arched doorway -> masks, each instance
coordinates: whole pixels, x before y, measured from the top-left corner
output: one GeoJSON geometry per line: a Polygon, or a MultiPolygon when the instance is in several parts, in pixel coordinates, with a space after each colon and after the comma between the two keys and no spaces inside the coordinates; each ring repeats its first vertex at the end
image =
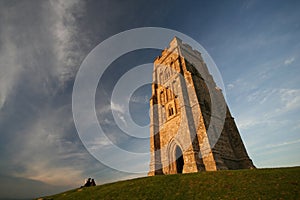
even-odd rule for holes
{"type": "Polygon", "coordinates": [[[176,146],[175,154],[176,156],[176,167],[177,173],[182,173],[183,169],[184,161],[183,157],[182,152],[179,146],[176,146]]]}

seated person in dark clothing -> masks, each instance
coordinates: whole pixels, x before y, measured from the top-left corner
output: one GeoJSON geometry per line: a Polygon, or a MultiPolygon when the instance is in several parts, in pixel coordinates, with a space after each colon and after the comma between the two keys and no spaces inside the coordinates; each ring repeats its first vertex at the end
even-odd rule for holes
{"type": "Polygon", "coordinates": [[[91,181],[91,186],[96,186],[96,184],[93,178],[91,181]]]}
{"type": "Polygon", "coordinates": [[[88,187],[92,185],[91,178],[88,178],[88,179],[84,185],[84,187],[88,187]]]}

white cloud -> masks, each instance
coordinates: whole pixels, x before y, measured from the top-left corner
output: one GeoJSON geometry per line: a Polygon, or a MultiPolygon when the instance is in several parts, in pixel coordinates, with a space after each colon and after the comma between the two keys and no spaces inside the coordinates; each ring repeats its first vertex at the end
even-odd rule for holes
{"type": "Polygon", "coordinates": [[[45,86],[41,89],[50,90],[48,82],[51,82],[51,78],[58,78],[60,86],[64,85],[64,81],[74,76],[80,61],[84,56],[81,49],[78,46],[78,39],[75,38],[79,31],[76,22],[75,15],[80,15],[85,11],[84,2],[79,0],[52,0],[49,7],[49,2],[45,1],[38,3],[41,9],[40,12],[34,12],[34,14],[26,14],[31,8],[25,3],[16,4],[8,8],[0,10],[1,25],[0,30],[0,61],[0,110],[20,79],[20,75],[25,71],[30,77],[31,81],[36,82],[35,87],[45,86]],[[35,24],[31,21],[34,17],[37,18],[35,24]]]}
{"type": "Polygon", "coordinates": [[[120,104],[119,104],[112,102],[111,103],[111,108],[114,112],[115,111],[119,112],[123,114],[125,111],[124,107],[120,104]]]}
{"type": "Polygon", "coordinates": [[[127,127],[127,123],[125,119],[125,115],[127,115],[130,113],[125,113],[125,109],[123,105],[112,102],[111,103],[111,108],[113,112],[113,114],[115,121],[117,124],[121,122],[126,126],[124,127],[127,127]]]}
{"type": "Polygon", "coordinates": [[[261,125],[269,126],[270,125],[275,126],[279,125],[283,125],[282,122],[286,122],[283,120],[278,120],[277,117],[285,114],[290,111],[296,111],[300,109],[300,89],[262,89],[256,91],[252,93],[247,96],[247,105],[251,105],[252,109],[246,111],[248,112],[243,113],[239,116],[238,121],[239,128],[244,129],[249,129],[256,126],[261,125]]]}
{"type": "Polygon", "coordinates": [[[276,144],[272,144],[265,146],[268,148],[273,148],[285,146],[295,144],[300,143],[300,139],[297,140],[289,141],[288,141],[276,144]]]}
{"type": "Polygon", "coordinates": [[[117,122],[122,122],[126,127],[127,125],[127,123],[124,116],[125,114],[125,109],[122,105],[117,103],[111,102],[111,104],[108,103],[107,105],[97,105],[97,109],[98,119],[102,125],[117,125],[117,122]],[[114,119],[110,119],[106,116],[111,112],[113,112],[114,119]]]}
{"type": "Polygon", "coordinates": [[[14,42],[12,41],[11,36],[12,35],[14,30],[12,28],[6,27],[5,29],[1,30],[0,40],[1,44],[0,49],[0,61],[1,59],[0,66],[0,110],[1,108],[5,102],[8,95],[10,95],[11,90],[13,89],[16,82],[22,69],[22,67],[20,63],[19,64],[18,53],[18,48],[14,42]]]}
{"type": "Polygon", "coordinates": [[[235,86],[235,85],[231,83],[227,85],[227,87],[229,90],[234,88],[235,86]]]}
{"type": "Polygon", "coordinates": [[[275,94],[273,93],[278,93],[279,90],[277,89],[262,89],[258,90],[252,93],[247,96],[247,101],[250,102],[256,102],[260,104],[262,104],[266,102],[267,100],[271,100],[269,99],[273,97],[271,96],[275,94]]]}
{"type": "Polygon", "coordinates": [[[53,17],[52,25],[50,29],[52,32],[55,41],[54,48],[54,52],[58,60],[56,68],[57,72],[62,80],[68,79],[74,76],[77,68],[78,62],[83,56],[78,45],[78,38],[75,37],[79,31],[77,26],[76,21],[75,15],[82,15],[84,12],[85,6],[83,1],[77,0],[51,0],[50,3],[52,7],[53,17]]]}
{"type": "Polygon", "coordinates": [[[260,124],[258,123],[262,123],[261,121],[256,119],[257,118],[251,118],[249,119],[250,118],[246,119],[238,120],[238,127],[241,129],[247,129],[254,126],[260,124]]]}
{"type": "Polygon", "coordinates": [[[120,105],[122,104],[115,103],[111,101],[111,103],[107,102],[108,103],[104,105],[102,104],[98,104],[97,107],[97,112],[104,115],[111,112],[112,110],[116,112],[124,114],[125,110],[124,106],[120,105]]]}
{"type": "Polygon", "coordinates": [[[127,123],[125,119],[124,115],[120,114],[117,114],[117,117],[121,120],[123,124],[127,127],[127,123]]]}
{"type": "Polygon", "coordinates": [[[289,65],[293,63],[295,61],[295,57],[291,57],[291,58],[286,59],[284,62],[285,65],[289,65]]]}
{"type": "Polygon", "coordinates": [[[147,95],[143,96],[131,96],[128,101],[129,102],[130,101],[136,103],[144,103],[144,104],[149,102],[149,98],[150,99],[147,95]]]}
{"type": "Polygon", "coordinates": [[[279,112],[286,112],[295,109],[299,109],[300,107],[300,89],[280,89],[279,92],[280,98],[283,105],[284,106],[280,108],[276,111],[279,112]]]}

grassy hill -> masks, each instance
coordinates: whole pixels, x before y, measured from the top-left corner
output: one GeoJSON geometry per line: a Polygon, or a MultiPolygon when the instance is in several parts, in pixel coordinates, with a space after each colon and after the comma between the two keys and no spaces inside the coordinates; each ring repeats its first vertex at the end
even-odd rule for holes
{"type": "Polygon", "coordinates": [[[56,200],[63,199],[81,199],[139,199],[300,199],[300,167],[294,167],[292,168],[262,169],[252,170],[242,170],[193,173],[194,174],[182,174],[159,176],[141,178],[130,180],[117,182],[93,187],[72,190],[59,194],[43,198],[41,199],[52,199],[56,200]]]}

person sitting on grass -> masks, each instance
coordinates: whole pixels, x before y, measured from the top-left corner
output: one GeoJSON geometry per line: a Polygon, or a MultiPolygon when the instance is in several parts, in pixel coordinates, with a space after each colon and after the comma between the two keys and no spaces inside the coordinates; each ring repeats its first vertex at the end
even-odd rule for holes
{"type": "Polygon", "coordinates": [[[81,188],[85,187],[96,186],[96,184],[94,180],[95,179],[88,178],[83,186],[79,187],[81,188]]]}
{"type": "Polygon", "coordinates": [[[91,181],[91,186],[96,186],[96,184],[93,178],[91,181]]]}

